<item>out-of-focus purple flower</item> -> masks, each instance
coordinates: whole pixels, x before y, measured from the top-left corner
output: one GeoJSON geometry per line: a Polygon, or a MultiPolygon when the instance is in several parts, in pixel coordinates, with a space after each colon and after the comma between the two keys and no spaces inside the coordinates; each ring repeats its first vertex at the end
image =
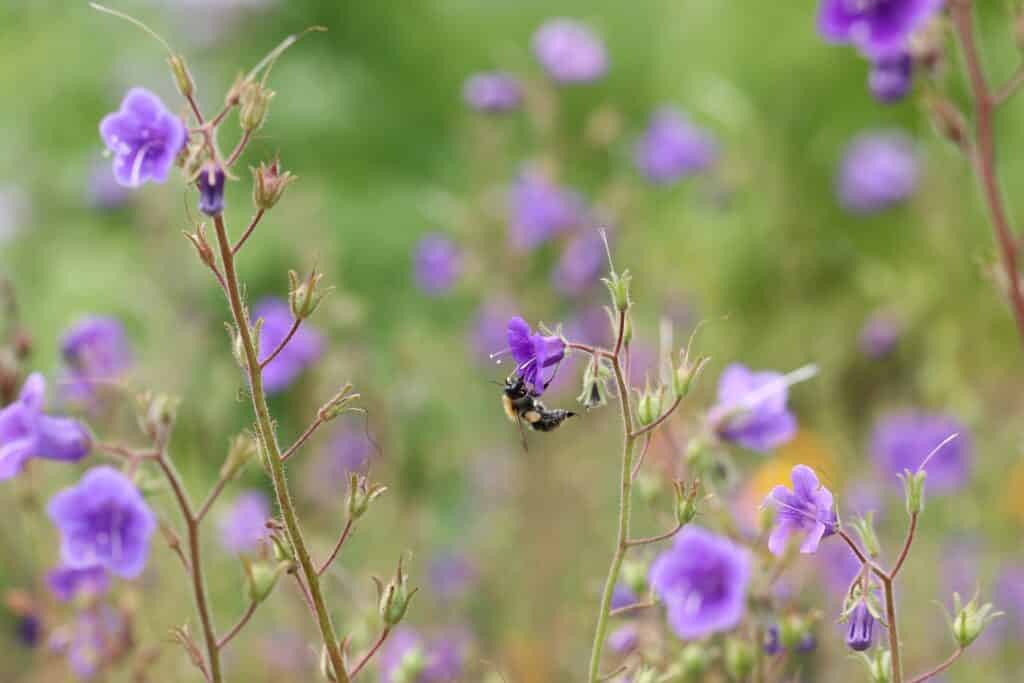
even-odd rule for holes
{"type": "Polygon", "coordinates": [[[605,247],[600,235],[597,231],[587,231],[568,242],[552,275],[553,283],[556,289],[567,295],[578,295],[597,282],[606,262],[605,247]]]}
{"type": "Polygon", "coordinates": [[[445,293],[456,283],[462,272],[462,255],[457,246],[449,239],[441,234],[431,233],[423,237],[416,246],[413,258],[416,284],[423,293],[434,296],[445,293]]]}
{"type": "Polygon", "coordinates": [[[862,567],[860,563],[844,543],[829,543],[820,546],[815,556],[819,570],[817,574],[822,578],[831,597],[838,599],[845,596],[853,580],[858,574],[862,567]]]}
{"type": "Polygon", "coordinates": [[[535,56],[550,77],[559,83],[588,83],[601,78],[606,74],[608,67],[608,59],[604,43],[586,24],[569,19],[560,18],[547,21],[534,34],[532,44],[535,56]]]}
{"type": "Polygon", "coordinates": [[[201,212],[211,217],[223,214],[226,174],[222,169],[210,163],[200,171],[197,180],[197,186],[199,193],[198,207],[201,212]]]}
{"type": "Polygon", "coordinates": [[[658,556],[652,565],[649,574],[650,585],[666,606],[669,625],[680,639],[695,639],[714,633],[732,629],[739,623],[744,613],[751,572],[751,562],[749,553],[726,538],[693,526],[687,526],[677,537],[672,547],[658,556]]]}
{"type": "Polygon", "coordinates": [[[875,620],[864,602],[860,602],[853,610],[848,617],[848,625],[846,637],[846,645],[854,651],[863,652],[870,648],[873,643],[873,629],[875,620]]]}
{"type": "MultiPolygon", "coordinates": [[[[1003,629],[1010,640],[1019,643],[1024,636],[1024,565],[1014,564],[1012,565],[1004,566],[995,583],[995,603],[999,609],[1007,614],[1006,620],[1007,624],[1003,629]]],[[[992,626],[996,626],[999,622],[995,622],[992,626]]]]}
{"type": "Polygon", "coordinates": [[[81,423],[74,419],[53,417],[42,413],[45,402],[45,380],[41,374],[35,373],[28,377],[17,400],[0,411],[0,480],[15,476],[29,457],[37,457],[61,461],[76,462],[87,455],[91,447],[91,438],[88,431],[81,423]]]}
{"type": "Polygon", "coordinates": [[[626,654],[636,649],[639,639],[639,634],[635,624],[626,624],[613,631],[608,637],[608,645],[611,651],[620,655],[626,654]]]}
{"type": "Polygon", "coordinates": [[[791,536],[802,537],[800,552],[806,554],[815,553],[822,539],[837,531],[837,519],[833,504],[832,492],[820,484],[813,470],[805,465],[798,465],[792,469],[791,477],[793,486],[792,491],[781,485],[775,487],[765,501],[774,505],[776,510],[775,526],[769,538],[768,547],[773,554],[780,556],[785,552],[791,536]]]}
{"type": "Polygon", "coordinates": [[[611,328],[609,318],[605,310],[601,306],[593,305],[580,310],[575,317],[568,321],[565,326],[565,332],[568,339],[598,346],[606,346],[611,343],[611,328]]]}
{"type": "Polygon", "coordinates": [[[91,679],[107,664],[111,653],[115,651],[124,637],[124,621],[118,612],[106,605],[98,605],[78,614],[74,623],[56,630],[50,638],[50,648],[66,654],[72,672],[80,679],[91,679]]]}
{"type": "Polygon", "coordinates": [[[148,181],[161,183],[166,181],[169,171],[185,142],[186,136],[185,126],[180,119],[166,109],[160,99],[150,91],[140,88],[132,88],[125,96],[118,112],[107,115],[100,123],[100,133],[107,147],[114,155],[113,171],[117,182],[126,187],[138,187],[148,181]]]}
{"type": "Polygon", "coordinates": [[[270,504],[265,494],[257,490],[249,490],[240,494],[219,521],[219,528],[222,545],[229,551],[236,554],[255,552],[268,534],[266,523],[271,514],[270,504]]]}
{"type": "Polygon", "coordinates": [[[773,624],[766,629],[763,646],[763,650],[766,655],[773,656],[780,653],[783,650],[780,639],[780,630],[778,624],[773,624]]]}
{"type": "Polygon", "coordinates": [[[441,683],[456,680],[461,676],[467,642],[462,634],[442,637],[429,644],[415,631],[409,627],[399,626],[385,643],[380,654],[381,683],[441,683]]]}
{"type": "Polygon", "coordinates": [[[904,52],[893,56],[880,58],[872,62],[868,80],[869,89],[874,98],[881,103],[890,104],[904,99],[909,92],[913,82],[913,61],[909,53],[904,52]]]}
{"type": "Polygon", "coordinates": [[[75,402],[91,402],[104,383],[118,380],[131,365],[133,360],[131,348],[123,325],[117,318],[106,316],[87,316],[75,322],[64,335],[61,346],[66,371],[61,381],[60,390],[65,399],[75,402]]]}
{"type": "Polygon", "coordinates": [[[813,652],[817,647],[817,640],[813,632],[808,632],[803,635],[800,641],[797,645],[797,652],[802,653],[806,653],[813,652]]]}
{"type": "Polygon", "coordinates": [[[847,486],[844,493],[840,498],[841,507],[847,519],[854,515],[862,517],[871,512],[875,512],[875,520],[878,520],[883,507],[883,501],[880,490],[873,478],[859,480],[847,486]]]}
{"type": "Polygon", "coordinates": [[[533,333],[528,324],[521,317],[515,316],[508,322],[507,331],[508,346],[517,365],[516,372],[537,395],[541,395],[553,379],[558,365],[565,357],[565,342],[559,337],[554,335],[548,336],[533,333]],[[545,371],[550,368],[554,368],[549,375],[545,375],[545,371]]]}
{"type": "Polygon", "coordinates": [[[797,425],[795,417],[787,408],[788,389],[785,377],[779,373],[768,371],[755,372],[740,364],[732,364],[726,368],[720,379],[718,387],[718,401],[709,414],[709,419],[722,439],[759,452],[767,452],[791,440],[796,433],[797,425]]]}
{"type": "Polygon", "coordinates": [[[466,103],[475,110],[487,113],[501,113],[516,110],[521,106],[523,93],[522,88],[517,78],[505,72],[482,72],[470,76],[465,82],[463,88],[463,96],[466,103]]]}
{"type": "Polygon", "coordinates": [[[899,320],[889,313],[882,311],[873,314],[866,320],[861,330],[858,342],[859,348],[864,355],[876,359],[884,357],[893,351],[900,339],[902,332],[902,325],[899,320]]]}
{"type": "Polygon", "coordinates": [[[155,517],[140,493],[127,477],[112,467],[101,466],[89,470],[76,485],[62,490],[51,499],[47,507],[48,515],[61,533],[61,561],[69,568],[103,567],[119,577],[130,579],[137,577],[144,568],[148,557],[150,538],[157,525],[155,517]]]}
{"type": "Polygon", "coordinates": [[[15,636],[20,643],[29,648],[35,648],[39,643],[40,637],[42,633],[42,625],[38,616],[34,614],[25,614],[18,617],[15,626],[15,636]]]}
{"type": "Polygon", "coordinates": [[[910,34],[938,12],[944,0],[822,0],[819,8],[818,23],[820,34],[831,43],[852,44],[867,56],[875,58],[895,54],[905,49],[910,34]]]}
{"type": "Polygon", "coordinates": [[[610,609],[614,610],[629,606],[640,602],[635,592],[628,586],[624,583],[620,582],[614,586],[610,605],[610,609]]]}
{"type": "Polygon", "coordinates": [[[871,452],[876,465],[894,484],[900,484],[895,475],[902,475],[906,469],[915,472],[928,455],[946,439],[953,434],[959,434],[957,438],[946,444],[927,464],[927,493],[947,493],[957,490],[967,483],[973,448],[973,440],[966,426],[951,416],[941,414],[917,412],[904,412],[885,416],[877,422],[871,437],[871,452]]]}
{"type": "Polygon", "coordinates": [[[912,141],[904,134],[897,132],[873,132],[860,135],[850,143],[842,162],[837,181],[837,190],[840,203],[847,211],[857,214],[867,214],[876,213],[907,199],[916,189],[919,172],[917,159],[912,141]]]}
{"type": "Polygon", "coordinates": [[[456,552],[444,552],[436,555],[430,560],[428,572],[433,595],[443,600],[457,599],[462,596],[470,589],[477,579],[477,572],[475,568],[465,556],[456,552]]]}
{"type": "Polygon", "coordinates": [[[668,107],[657,110],[652,116],[646,131],[635,147],[634,158],[636,166],[647,179],[656,184],[667,184],[708,169],[718,158],[718,146],[710,134],[696,126],[678,111],[668,107]]]}
{"type": "Polygon", "coordinates": [[[91,167],[86,193],[86,200],[91,207],[104,211],[114,211],[125,205],[131,198],[131,192],[118,182],[113,173],[110,165],[104,162],[97,162],[91,167]]]}
{"type": "Polygon", "coordinates": [[[66,602],[71,600],[80,594],[95,596],[101,595],[108,590],[110,583],[109,576],[105,568],[98,566],[77,569],[68,567],[59,567],[47,573],[47,584],[54,595],[58,600],[66,602]]]}
{"type": "Polygon", "coordinates": [[[547,241],[557,234],[574,227],[585,219],[585,205],[579,195],[555,185],[539,172],[532,170],[526,170],[520,173],[511,189],[509,197],[509,242],[518,249],[532,249],[547,241]]]}
{"type": "Polygon", "coordinates": [[[335,505],[341,492],[347,491],[352,473],[367,474],[369,470],[374,453],[373,445],[364,429],[356,429],[341,423],[333,432],[328,440],[303,469],[302,474],[302,490],[312,498],[326,505],[335,505]]]}
{"type": "MultiPolygon", "coordinates": [[[[282,392],[308,367],[316,362],[322,356],[324,345],[323,337],[305,321],[294,335],[286,346],[263,370],[264,389],[270,394],[282,392]]],[[[266,359],[286,337],[292,326],[293,319],[289,305],[285,301],[274,298],[266,298],[257,303],[253,309],[253,319],[263,318],[263,324],[260,331],[259,344],[261,362],[266,359]]]]}

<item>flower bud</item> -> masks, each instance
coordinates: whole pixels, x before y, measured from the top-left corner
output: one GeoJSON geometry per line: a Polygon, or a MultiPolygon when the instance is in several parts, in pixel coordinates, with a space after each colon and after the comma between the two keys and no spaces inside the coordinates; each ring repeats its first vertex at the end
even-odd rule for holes
{"type": "Polygon", "coordinates": [[[275,92],[256,83],[252,83],[244,92],[241,98],[240,123],[243,130],[248,133],[256,131],[264,124],[269,107],[270,100],[275,96],[275,92]]]}
{"type": "Polygon", "coordinates": [[[813,639],[812,626],[809,620],[802,616],[798,615],[791,615],[781,620],[779,627],[779,640],[783,648],[790,650],[797,650],[802,648],[808,641],[808,635],[813,639]]]}
{"type": "Polygon", "coordinates": [[[753,670],[755,658],[750,644],[738,638],[731,638],[726,641],[724,655],[726,669],[731,678],[736,681],[745,681],[749,677],[753,670]]]}
{"type": "Polygon", "coordinates": [[[651,424],[657,420],[661,413],[661,399],[662,393],[660,389],[656,389],[652,390],[648,381],[637,403],[637,417],[638,421],[641,426],[646,426],[651,424]]]}
{"type": "Polygon", "coordinates": [[[168,63],[171,69],[178,92],[185,98],[190,98],[194,92],[194,82],[182,55],[172,55],[168,56],[168,63]]]}
{"type": "Polygon", "coordinates": [[[287,171],[281,172],[279,160],[275,159],[269,166],[262,161],[258,167],[249,167],[254,178],[253,189],[253,202],[258,210],[268,210],[274,207],[282,197],[287,186],[298,178],[287,171]]]}
{"type": "Polygon", "coordinates": [[[210,162],[201,169],[197,179],[197,186],[200,196],[198,206],[200,211],[212,217],[220,215],[224,209],[224,199],[226,175],[223,170],[210,162]]]}
{"type": "Polygon", "coordinates": [[[256,440],[252,434],[246,433],[240,433],[233,438],[229,446],[228,454],[220,470],[220,476],[226,480],[232,480],[257,454],[258,449],[256,440]]]}
{"type": "Polygon", "coordinates": [[[350,487],[348,501],[348,514],[350,520],[357,520],[366,512],[371,502],[386,491],[388,487],[377,484],[369,484],[367,477],[356,473],[351,473],[350,487]]]}
{"type": "Polygon", "coordinates": [[[695,381],[711,357],[701,356],[691,363],[690,356],[689,346],[686,350],[680,353],[680,363],[674,370],[672,380],[672,384],[673,394],[675,398],[680,399],[685,398],[690,392],[695,381]]]}
{"type": "Polygon", "coordinates": [[[989,623],[1003,614],[1002,612],[993,612],[994,607],[991,603],[979,604],[977,593],[966,605],[962,605],[959,593],[954,593],[954,616],[951,621],[951,626],[954,638],[961,648],[965,648],[972,644],[982,633],[989,623]]]}
{"type": "Polygon", "coordinates": [[[295,559],[294,552],[291,544],[277,520],[272,520],[267,523],[272,528],[269,536],[273,557],[280,562],[290,562],[294,563],[295,559]]]}
{"type": "Polygon", "coordinates": [[[281,575],[292,568],[293,564],[287,560],[273,564],[263,561],[255,561],[243,556],[242,561],[245,574],[245,588],[248,599],[254,603],[261,603],[269,596],[281,575]]]}
{"type": "Polygon", "coordinates": [[[874,528],[874,512],[870,511],[862,518],[858,518],[853,521],[852,525],[857,532],[862,542],[863,547],[867,552],[869,556],[875,558],[879,556],[881,552],[880,544],[874,528]]]}
{"type": "Polygon", "coordinates": [[[228,91],[225,97],[225,106],[232,107],[238,104],[252,85],[252,81],[248,80],[244,74],[239,74],[228,91]]]}
{"type": "Polygon", "coordinates": [[[346,383],[341,389],[318,410],[318,419],[324,422],[330,421],[348,410],[354,410],[348,405],[360,398],[360,393],[350,393],[353,387],[350,383],[346,383]]]}
{"type": "Polygon", "coordinates": [[[621,577],[624,584],[636,595],[643,595],[647,593],[649,587],[647,580],[648,568],[645,562],[630,560],[623,563],[621,571],[621,577]]]}
{"type": "Polygon", "coordinates": [[[605,284],[609,291],[615,311],[619,313],[623,313],[628,310],[631,304],[630,291],[631,276],[628,270],[624,271],[621,275],[612,270],[608,278],[602,278],[602,282],[605,284]]]}
{"type": "Polygon", "coordinates": [[[401,558],[395,576],[385,587],[378,578],[373,579],[377,586],[379,598],[379,611],[382,621],[388,626],[394,626],[399,624],[405,616],[409,605],[418,588],[409,588],[407,576],[403,574],[401,558]]]}
{"type": "Polygon", "coordinates": [[[906,507],[908,514],[913,515],[921,513],[924,507],[925,493],[926,471],[922,469],[912,473],[908,470],[904,470],[904,474],[899,476],[904,486],[905,497],[906,501],[906,507]]]}
{"type": "Polygon", "coordinates": [[[696,683],[703,680],[704,675],[708,668],[710,663],[708,654],[703,646],[697,643],[691,643],[685,647],[679,655],[678,664],[678,668],[681,680],[690,683],[696,683]]]}
{"type": "Polygon", "coordinates": [[[307,279],[300,281],[296,272],[291,269],[288,274],[290,283],[289,292],[289,304],[293,317],[297,320],[303,320],[309,317],[316,311],[326,294],[330,292],[329,288],[325,290],[318,286],[323,276],[314,268],[307,279]]]}
{"type": "Polygon", "coordinates": [[[585,369],[582,392],[576,399],[588,410],[605,405],[607,401],[607,383],[612,371],[596,357],[585,369]]]}
{"type": "Polygon", "coordinates": [[[698,496],[700,481],[695,479],[688,488],[684,482],[678,480],[673,483],[676,496],[676,518],[679,526],[684,526],[692,521],[695,517],[698,511],[698,496]]]}
{"type": "Polygon", "coordinates": [[[166,394],[154,394],[147,392],[138,397],[139,407],[138,421],[141,429],[150,439],[163,443],[169,435],[176,419],[177,411],[180,399],[166,394]]]}
{"type": "Polygon", "coordinates": [[[860,654],[868,669],[871,683],[890,683],[892,670],[891,663],[891,653],[887,650],[879,649],[873,658],[863,653],[860,654]]]}
{"type": "Polygon", "coordinates": [[[849,617],[846,639],[846,645],[854,651],[863,652],[870,648],[873,643],[873,630],[875,619],[865,602],[860,601],[853,609],[849,617]]]}

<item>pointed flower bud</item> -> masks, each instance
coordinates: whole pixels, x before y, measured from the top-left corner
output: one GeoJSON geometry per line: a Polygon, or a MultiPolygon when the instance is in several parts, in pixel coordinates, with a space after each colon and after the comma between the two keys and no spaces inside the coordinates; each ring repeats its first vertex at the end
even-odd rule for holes
{"type": "Polygon", "coordinates": [[[346,383],[340,390],[319,409],[317,418],[324,422],[330,421],[348,410],[359,410],[350,407],[351,403],[360,398],[360,393],[352,393],[352,387],[351,383],[346,383]]]}
{"type": "Polygon", "coordinates": [[[627,311],[631,304],[630,290],[631,276],[628,270],[623,271],[621,275],[612,270],[607,278],[602,278],[602,282],[605,284],[609,291],[615,311],[619,313],[627,311]]]}
{"type": "Polygon", "coordinates": [[[262,161],[257,168],[250,167],[254,179],[253,188],[253,202],[258,210],[268,210],[274,207],[282,197],[287,186],[298,178],[287,171],[281,171],[279,159],[275,159],[272,163],[268,165],[262,161]]]}
{"type": "Polygon", "coordinates": [[[178,91],[183,97],[188,98],[192,96],[194,92],[194,82],[182,55],[170,55],[167,60],[172,72],[176,86],[178,91]]]}
{"type": "Polygon", "coordinates": [[[231,480],[256,456],[258,449],[256,440],[252,434],[243,432],[235,436],[230,443],[227,456],[220,470],[220,476],[226,480],[231,480]]]}
{"type": "Polygon", "coordinates": [[[166,394],[154,394],[147,392],[138,397],[139,410],[138,417],[139,426],[148,437],[155,441],[162,442],[166,440],[175,422],[180,399],[166,394]]]}
{"type": "Polygon", "coordinates": [[[256,131],[264,124],[271,99],[275,96],[275,92],[256,83],[252,83],[249,87],[245,89],[241,97],[240,123],[243,130],[248,133],[256,131]]]}
{"type": "Polygon", "coordinates": [[[695,518],[698,510],[698,494],[701,480],[697,479],[688,487],[684,482],[676,480],[673,484],[675,489],[676,499],[676,515],[677,523],[681,526],[688,524],[695,518]]]}
{"type": "Polygon", "coordinates": [[[223,170],[211,162],[201,169],[196,181],[200,196],[198,206],[201,212],[212,217],[220,215],[224,209],[224,199],[226,176],[223,170]]]}
{"type": "Polygon", "coordinates": [[[927,475],[925,469],[920,469],[915,472],[908,470],[904,470],[904,474],[899,476],[903,483],[906,502],[906,507],[908,514],[913,515],[921,513],[924,507],[925,497],[925,484],[927,475]]]}
{"type": "Polygon", "coordinates": [[[661,414],[662,392],[661,388],[656,388],[652,390],[648,381],[643,392],[641,394],[637,404],[637,417],[640,425],[645,426],[649,425],[656,421],[661,414]]]}
{"type": "Polygon", "coordinates": [[[314,268],[306,279],[300,281],[296,272],[291,269],[288,274],[290,283],[289,292],[289,304],[294,319],[303,320],[309,317],[316,311],[323,299],[332,289],[321,289],[319,285],[323,275],[314,268]]]}
{"type": "Polygon", "coordinates": [[[235,80],[225,96],[225,105],[229,107],[237,106],[252,85],[252,81],[248,80],[245,75],[241,73],[237,75],[235,80]]]}
{"type": "Polygon", "coordinates": [[[348,500],[348,512],[350,520],[357,520],[366,512],[371,502],[386,491],[388,487],[378,484],[370,484],[366,476],[352,472],[348,500]]]}
{"type": "Polygon", "coordinates": [[[880,544],[874,526],[874,511],[869,511],[864,517],[855,519],[851,524],[857,532],[862,542],[864,548],[870,557],[877,558],[881,552],[880,544]]]}
{"type": "Polygon", "coordinates": [[[865,602],[861,601],[853,609],[849,618],[846,639],[846,645],[854,651],[863,652],[870,648],[873,643],[873,630],[875,619],[865,602]]]}
{"type": "Polygon", "coordinates": [[[680,353],[680,363],[674,370],[672,378],[673,397],[680,399],[686,397],[692,389],[693,385],[710,358],[706,356],[699,356],[691,361],[690,352],[690,345],[680,353]]]}
{"type": "Polygon", "coordinates": [[[954,593],[954,615],[950,622],[954,638],[961,648],[965,648],[972,644],[982,633],[989,623],[1003,614],[1002,612],[993,612],[994,606],[990,603],[979,604],[979,597],[977,593],[967,604],[963,606],[959,593],[954,593]]]}
{"type": "Polygon", "coordinates": [[[754,654],[749,643],[734,637],[726,640],[724,656],[726,670],[734,681],[746,681],[754,669],[754,654]]]}
{"type": "Polygon", "coordinates": [[[418,588],[409,589],[408,578],[403,572],[401,559],[400,559],[395,577],[385,586],[378,579],[374,578],[379,593],[379,611],[382,621],[389,626],[397,626],[405,616],[409,605],[418,588]]]}
{"type": "Polygon", "coordinates": [[[245,574],[245,588],[248,599],[257,604],[263,602],[271,593],[281,575],[292,568],[293,564],[287,560],[273,564],[263,561],[255,561],[243,556],[242,561],[245,574]]]}

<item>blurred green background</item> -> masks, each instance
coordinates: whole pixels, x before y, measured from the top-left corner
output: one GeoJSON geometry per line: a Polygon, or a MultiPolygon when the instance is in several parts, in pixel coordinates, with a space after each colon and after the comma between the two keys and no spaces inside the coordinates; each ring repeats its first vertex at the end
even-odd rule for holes
{"type": "MultiPolygon", "coordinates": [[[[422,583],[438,553],[456,552],[475,567],[474,587],[457,601],[424,592],[409,619],[424,630],[467,627],[475,643],[465,680],[481,680],[497,667],[512,681],[577,681],[589,648],[597,597],[613,544],[619,429],[614,408],[587,414],[549,437],[531,437],[527,453],[500,409],[497,386],[508,369],[483,360],[470,341],[479,305],[500,296],[531,321],[566,322],[602,301],[600,288],[574,300],[557,295],[546,276],[556,251],[525,256],[505,250],[489,205],[528,160],[557,158],[562,177],[591,198],[624,197],[615,214],[615,261],[633,272],[638,346],[656,350],[660,315],[686,310],[677,343],[696,319],[707,320],[696,344],[714,359],[680,427],[713,403],[715,378],[728,362],[785,370],[817,362],[820,376],[791,392],[804,436],[779,459],[814,459],[836,490],[870,468],[865,444],[876,414],[912,406],[954,413],[972,427],[977,449],[971,483],[957,496],[932,501],[902,596],[906,645],[914,671],[950,650],[934,600],[950,601],[937,567],[955,539],[971,538],[976,574],[986,591],[1002,564],[1020,560],[1021,346],[992,276],[992,234],[968,165],[955,149],[937,139],[915,99],[883,108],[865,92],[866,65],[852,50],[825,45],[815,32],[813,3],[752,3],[744,0],[596,1],[208,2],[118,2],[155,28],[188,57],[204,108],[214,111],[231,82],[288,34],[319,23],[330,32],[305,38],[276,64],[271,83],[277,93],[268,122],[243,157],[251,165],[277,154],[300,179],[261,226],[240,260],[250,299],[287,293],[286,271],[319,265],[336,290],[312,323],[329,335],[329,353],[300,383],[272,401],[286,443],[342,383],[352,380],[365,399],[369,426],[382,447],[372,474],[391,489],[362,523],[328,584],[337,621],[358,630],[374,607],[370,574],[387,577],[401,552],[410,551],[413,576],[422,583]],[[528,48],[533,30],[553,15],[583,19],[607,41],[611,71],[601,82],[560,91],[557,120],[539,136],[524,116],[484,121],[462,103],[461,84],[474,71],[503,68],[543,81],[528,48]],[[872,217],[850,216],[835,200],[834,176],[846,144],[856,133],[898,127],[916,139],[923,163],[919,189],[907,204],[872,217]],[[630,149],[654,107],[677,105],[718,138],[723,156],[713,175],[666,189],[646,187],[631,166],[630,149]],[[428,298],[413,283],[412,250],[425,233],[448,233],[465,248],[466,270],[453,292],[428,298]],[[882,360],[865,359],[856,346],[862,324],[879,309],[895,312],[905,329],[896,353],[882,360]],[[596,111],[610,117],[614,133],[608,145],[587,139],[596,111]]],[[[228,315],[222,297],[180,233],[197,221],[194,192],[177,177],[164,186],[147,186],[116,210],[96,209],[89,187],[103,153],[96,126],[132,85],[150,88],[175,110],[178,102],[159,45],[131,26],[89,10],[85,3],[13,1],[0,7],[0,187],[5,197],[0,265],[16,291],[22,322],[33,338],[32,369],[57,370],[61,332],[83,313],[117,315],[128,327],[138,359],[129,386],[171,392],[183,398],[172,450],[196,496],[215,478],[229,438],[251,420],[223,327],[228,315]]],[[[316,642],[290,583],[263,608],[228,659],[239,680],[313,680],[312,674],[279,673],[268,654],[296,632],[316,642]]],[[[159,645],[170,627],[194,619],[179,566],[155,538],[154,565],[141,586],[140,638],[159,645]]],[[[0,586],[23,589],[57,558],[48,521],[18,512],[1,532],[0,586]]],[[[207,532],[215,610],[226,625],[243,606],[237,561],[218,548],[214,528],[207,532]]],[[[1022,106],[1017,100],[998,119],[1002,170],[1009,192],[1024,180],[1022,106]]],[[[990,72],[1009,75],[1017,60],[1003,9],[988,2],[981,25],[990,72]]],[[[1020,653],[997,645],[952,672],[948,681],[1016,681],[1020,653]]],[[[317,553],[326,553],[342,520],[343,483],[334,500],[303,501],[302,513],[317,553]]],[[[815,681],[857,680],[860,665],[845,656],[825,614],[815,681]]],[[[9,643],[0,662],[2,680],[65,680],[28,651],[9,643]]],[[[636,528],[655,532],[666,523],[670,489],[653,480],[651,500],[640,503],[636,528]]],[[[228,190],[228,224],[237,235],[251,214],[247,173],[228,190]]],[[[103,439],[134,440],[130,405],[121,405],[94,427],[103,439]]],[[[155,681],[195,680],[182,653],[166,645],[155,681]]],[[[293,465],[297,496],[303,500],[303,469],[331,440],[325,431],[293,465]]],[[[899,501],[893,498],[882,531],[891,544],[902,536],[899,501]]],[[[41,489],[48,494],[77,475],[51,466],[41,489]]],[[[6,482],[0,500],[9,509],[21,501],[25,483],[6,482]]],[[[761,456],[743,453],[735,459],[744,474],[772,465],[761,456]]],[[[681,454],[659,439],[653,453],[666,471],[681,454]]],[[[948,64],[949,91],[963,104],[958,62],[948,64]]],[[[550,403],[568,406],[578,389],[566,380],[550,403]]],[[[235,489],[267,487],[255,466],[235,489]]],[[[813,571],[804,583],[810,605],[816,590],[813,571]]],[[[233,118],[221,138],[227,146],[237,133],[233,118]]],[[[299,643],[300,668],[316,658],[299,643]]],[[[362,419],[350,417],[346,428],[362,432],[362,419]]],[[[562,372],[575,379],[583,368],[578,362],[562,372]]],[[[156,504],[178,520],[166,496],[156,504]]]]}

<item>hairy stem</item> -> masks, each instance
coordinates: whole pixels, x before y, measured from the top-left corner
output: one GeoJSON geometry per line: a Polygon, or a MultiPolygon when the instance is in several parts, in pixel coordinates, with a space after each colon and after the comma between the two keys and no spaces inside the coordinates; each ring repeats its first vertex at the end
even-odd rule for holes
{"type": "Polygon", "coordinates": [[[234,262],[235,256],[221,215],[213,217],[226,280],[231,311],[242,345],[250,392],[260,438],[266,453],[277,501],[294,551],[307,585],[310,598],[316,613],[318,625],[337,683],[349,683],[349,678],[344,666],[342,655],[331,618],[324,599],[317,570],[310,557],[299,523],[288,486],[278,443],[264,393],[260,365],[240,292],[239,282],[234,262]]]}

